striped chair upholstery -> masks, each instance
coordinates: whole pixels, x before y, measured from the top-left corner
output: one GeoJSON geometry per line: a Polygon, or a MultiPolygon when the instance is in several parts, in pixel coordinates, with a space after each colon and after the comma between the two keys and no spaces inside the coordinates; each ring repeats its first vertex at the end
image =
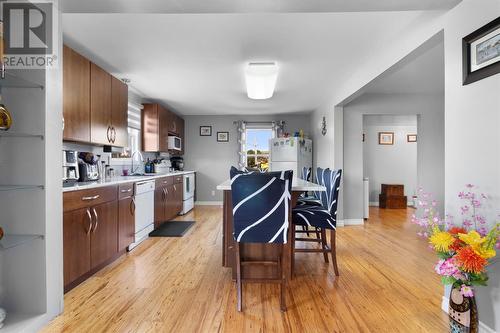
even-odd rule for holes
{"type": "Polygon", "coordinates": [[[263,173],[253,172],[247,173],[230,169],[233,210],[234,238],[237,242],[250,243],[287,243],[287,233],[289,226],[289,210],[291,203],[291,191],[293,172],[289,171],[263,173]]]}
{"type": "Polygon", "coordinates": [[[321,192],[321,206],[305,205],[294,208],[292,212],[293,224],[314,227],[325,229],[336,229],[336,219],[338,199],[342,170],[331,170],[327,169],[322,172],[321,178],[322,177],[323,184],[326,188],[326,192],[321,192]]]}
{"type": "Polygon", "coordinates": [[[301,175],[301,179],[308,181],[310,181],[311,173],[312,169],[307,167],[303,167],[302,170],[301,175]]]}
{"type": "MultiPolygon", "coordinates": [[[[299,198],[297,202],[297,206],[322,206],[324,201],[326,203],[326,199],[325,192],[321,192],[317,191],[313,192],[313,196],[309,197],[301,198],[299,198]]],[[[316,176],[315,183],[320,185],[324,185],[325,183],[324,175],[326,170],[327,171],[331,169],[328,169],[330,168],[324,169],[318,167],[316,171],[316,176]]]]}

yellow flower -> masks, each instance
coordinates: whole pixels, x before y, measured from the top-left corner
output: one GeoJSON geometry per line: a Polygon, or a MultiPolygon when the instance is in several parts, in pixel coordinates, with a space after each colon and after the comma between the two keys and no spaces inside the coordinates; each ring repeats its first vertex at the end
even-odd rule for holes
{"type": "Polygon", "coordinates": [[[443,231],[436,230],[429,239],[431,244],[434,246],[434,249],[440,252],[446,252],[448,251],[450,246],[454,243],[455,239],[450,233],[443,231]]]}
{"type": "Polygon", "coordinates": [[[496,256],[496,251],[493,249],[487,249],[480,247],[476,248],[473,248],[475,252],[483,258],[486,259],[490,259],[496,256]]]}
{"type": "Polygon", "coordinates": [[[472,246],[473,247],[478,247],[487,240],[485,239],[487,238],[482,238],[480,234],[477,231],[473,230],[468,233],[469,234],[465,234],[459,233],[458,235],[459,239],[466,243],[467,244],[472,246]]]}

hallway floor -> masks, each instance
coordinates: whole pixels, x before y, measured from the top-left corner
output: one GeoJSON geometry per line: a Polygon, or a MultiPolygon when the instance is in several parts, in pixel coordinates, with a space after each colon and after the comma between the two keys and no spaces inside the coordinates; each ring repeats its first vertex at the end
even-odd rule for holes
{"type": "Polygon", "coordinates": [[[340,277],[335,278],[331,264],[324,263],[322,254],[298,254],[296,260],[296,276],[288,286],[287,299],[288,312],[281,313],[279,309],[278,284],[244,284],[244,313],[236,312],[236,290],[229,270],[221,267],[221,232],[222,208],[209,206],[197,206],[195,210],[178,220],[196,220],[196,224],[183,238],[152,238],[65,295],[65,309],[63,314],[51,322],[42,332],[445,332],[447,328],[447,316],[440,309],[443,290],[438,277],[433,271],[436,259],[424,240],[417,238],[416,227],[409,222],[413,210],[387,210],[371,208],[370,219],[365,225],[339,228],[337,242],[340,277]]]}

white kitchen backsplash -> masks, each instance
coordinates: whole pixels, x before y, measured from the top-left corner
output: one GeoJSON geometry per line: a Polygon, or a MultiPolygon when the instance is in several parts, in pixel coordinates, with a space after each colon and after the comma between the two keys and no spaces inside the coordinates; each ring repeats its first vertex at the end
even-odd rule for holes
{"type": "MultiPolygon", "coordinates": [[[[121,175],[123,170],[126,169],[131,173],[132,162],[130,158],[119,159],[117,158],[112,158],[110,153],[103,152],[103,147],[96,146],[77,143],[67,142],[63,142],[63,150],[75,150],[79,152],[88,152],[92,153],[96,155],[100,155],[102,160],[106,161],[106,163],[113,167],[116,175],[121,175]]],[[[141,152],[146,163],[147,159],[153,160],[159,157],[160,155],[156,153],[145,152],[141,152]]],[[[170,158],[169,153],[162,153],[161,156],[163,158],[170,158]]],[[[136,172],[144,172],[144,166],[139,170],[136,172]]]]}

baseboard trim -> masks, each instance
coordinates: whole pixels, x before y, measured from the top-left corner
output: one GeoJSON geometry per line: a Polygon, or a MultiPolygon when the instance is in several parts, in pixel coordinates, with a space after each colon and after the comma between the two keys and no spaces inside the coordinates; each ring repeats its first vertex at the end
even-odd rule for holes
{"type": "MultiPolygon", "coordinates": [[[[479,333],[499,333],[485,324],[483,322],[479,321],[479,333]]],[[[442,296],[442,298],[441,309],[446,313],[448,313],[449,302],[449,298],[444,296],[442,296]]]]}
{"type": "Polygon", "coordinates": [[[223,202],[221,201],[196,201],[195,204],[195,206],[222,206],[223,204],[223,202]]]}
{"type": "Polygon", "coordinates": [[[342,220],[338,219],[336,222],[336,226],[339,227],[344,227],[345,225],[343,218],[342,220]]]}
{"type": "Polygon", "coordinates": [[[360,225],[364,225],[364,219],[344,219],[343,221],[343,225],[346,226],[360,225]]]}

